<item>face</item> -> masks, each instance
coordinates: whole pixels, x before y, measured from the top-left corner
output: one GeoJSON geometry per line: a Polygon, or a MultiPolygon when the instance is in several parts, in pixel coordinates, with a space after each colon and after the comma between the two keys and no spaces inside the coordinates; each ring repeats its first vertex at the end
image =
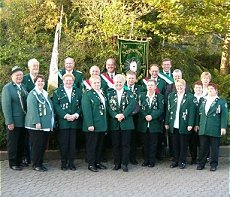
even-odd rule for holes
{"type": "Polygon", "coordinates": [[[173,73],[173,76],[174,80],[182,79],[182,74],[180,73],[173,73]]]}
{"type": "Polygon", "coordinates": [[[72,71],[74,68],[74,60],[72,58],[69,58],[65,59],[65,69],[68,71],[72,71]]]}
{"type": "Polygon", "coordinates": [[[152,66],[149,71],[149,75],[150,74],[152,78],[157,78],[158,77],[159,69],[157,66],[152,66]]]}
{"type": "Polygon", "coordinates": [[[42,90],[44,86],[45,83],[43,79],[42,78],[38,78],[36,82],[35,81],[35,86],[40,90],[42,90]]]}
{"type": "Polygon", "coordinates": [[[126,78],[128,86],[133,85],[135,84],[136,80],[136,75],[133,75],[127,74],[126,78]]]}
{"type": "Polygon", "coordinates": [[[23,78],[23,72],[21,71],[16,71],[18,72],[14,72],[11,76],[12,81],[17,84],[20,84],[22,82],[23,78]]]}
{"type": "Polygon", "coordinates": [[[207,76],[205,76],[201,78],[202,83],[205,87],[206,86],[210,83],[210,78],[207,76]]]}
{"type": "Polygon", "coordinates": [[[200,85],[195,85],[194,87],[194,91],[196,95],[202,95],[203,91],[203,87],[200,85]]]}
{"type": "Polygon", "coordinates": [[[168,72],[169,72],[172,66],[171,63],[171,61],[165,61],[163,62],[162,63],[162,67],[163,71],[168,72]]]}
{"type": "Polygon", "coordinates": [[[99,89],[100,91],[101,85],[101,80],[99,79],[93,79],[91,82],[90,80],[91,86],[93,89],[98,91],[99,89]]]}
{"type": "Polygon", "coordinates": [[[33,76],[37,76],[39,72],[39,64],[33,64],[33,65],[29,67],[30,74],[31,73],[33,76]]]}
{"type": "Polygon", "coordinates": [[[108,59],[106,62],[106,69],[108,73],[114,73],[116,68],[115,61],[112,59],[108,59]]]}
{"type": "Polygon", "coordinates": [[[115,88],[116,90],[120,90],[123,89],[124,85],[124,82],[123,81],[119,79],[115,79],[114,82],[115,88]]]}
{"type": "Polygon", "coordinates": [[[95,67],[92,67],[90,70],[90,75],[93,76],[101,74],[100,73],[100,72],[99,68],[95,67]]]}
{"type": "Polygon", "coordinates": [[[211,96],[216,96],[217,94],[217,90],[212,86],[208,86],[208,95],[211,96]]]}
{"type": "Polygon", "coordinates": [[[74,82],[73,78],[71,77],[66,77],[63,79],[63,83],[66,88],[71,88],[73,86],[74,82]]]}
{"type": "Polygon", "coordinates": [[[147,90],[151,92],[155,91],[156,87],[154,82],[148,82],[147,85],[147,90]]]}
{"type": "Polygon", "coordinates": [[[185,91],[185,85],[181,83],[175,83],[175,86],[178,93],[184,93],[185,91]]]}

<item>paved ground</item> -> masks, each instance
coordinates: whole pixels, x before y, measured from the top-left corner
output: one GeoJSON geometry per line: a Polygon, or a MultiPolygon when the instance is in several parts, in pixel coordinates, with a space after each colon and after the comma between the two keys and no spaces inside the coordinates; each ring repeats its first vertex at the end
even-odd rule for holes
{"type": "Polygon", "coordinates": [[[84,197],[85,196],[107,197],[118,196],[144,196],[198,196],[208,196],[210,197],[229,196],[229,158],[222,156],[217,172],[209,172],[209,166],[207,165],[205,169],[201,171],[197,171],[195,165],[187,165],[187,168],[183,170],[177,169],[170,169],[169,166],[170,162],[166,159],[160,162],[153,168],[130,165],[128,174],[122,171],[113,171],[111,170],[113,166],[112,161],[105,163],[109,169],[103,170],[97,173],[94,173],[87,170],[87,164],[81,159],[76,160],[77,168],[76,172],[70,171],[66,171],[64,172],[60,170],[60,162],[56,160],[46,161],[45,165],[49,168],[49,171],[41,173],[33,171],[30,167],[16,172],[8,168],[8,161],[1,161],[1,196],[21,196],[25,197],[36,196],[40,196],[44,197],[49,196],[53,197],[78,196],[84,197]]]}

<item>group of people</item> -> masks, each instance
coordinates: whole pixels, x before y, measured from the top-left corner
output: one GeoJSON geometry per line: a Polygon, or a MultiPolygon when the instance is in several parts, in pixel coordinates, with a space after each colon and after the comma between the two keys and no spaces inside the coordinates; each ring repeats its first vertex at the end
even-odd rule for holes
{"type": "Polygon", "coordinates": [[[172,158],[171,168],[178,167],[183,170],[186,166],[187,151],[189,146],[192,160],[190,164],[197,164],[197,170],[203,170],[209,156],[210,158],[210,171],[216,171],[218,163],[220,136],[226,133],[228,118],[228,111],[226,101],[218,96],[217,84],[211,83],[211,73],[203,72],[200,79],[193,86],[192,92],[182,77],[182,70],[176,69],[171,73],[171,59],[163,59],[162,64],[162,72],[157,64],[150,65],[149,72],[150,77],[146,77],[138,85],[136,72],[129,70],[125,75],[116,73],[116,62],[114,58],[106,59],[106,72],[100,73],[99,66],[92,66],[89,70],[90,76],[89,81],[85,79],[80,71],[74,69],[74,59],[69,57],[65,59],[65,67],[58,72],[59,86],[53,93],[52,98],[47,94],[44,76],[39,74],[39,62],[35,59],[29,60],[28,65],[30,73],[24,76],[21,67],[13,67],[11,73],[11,81],[4,86],[2,92],[2,106],[7,132],[7,144],[9,167],[14,170],[22,170],[23,167],[27,167],[31,157],[33,170],[41,172],[48,171],[43,164],[43,157],[46,149],[49,133],[55,128],[58,133],[58,138],[61,156],[61,170],[77,170],[74,162],[76,143],[76,131],[84,131],[86,139],[86,157],[88,164],[88,169],[93,172],[107,168],[102,162],[102,155],[105,133],[111,137],[114,162],[114,171],[122,168],[123,172],[128,172],[128,163],[137,164],[135,151],[136,147],[135,141],[140,137],[143,149],[143,167],[155,167],[156,158],[161,156],[162,143],[168,141],[169,153],[172,158]]]}

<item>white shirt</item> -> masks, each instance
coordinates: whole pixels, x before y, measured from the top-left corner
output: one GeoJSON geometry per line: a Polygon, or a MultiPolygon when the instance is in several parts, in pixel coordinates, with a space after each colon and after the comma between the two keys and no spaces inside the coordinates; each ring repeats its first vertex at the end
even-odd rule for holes
{"type": "Polygon", "coordinates": [[[123,89],[119,90],[117,90],[118,103],[120,107],[121,98],[123,93],[123,89]]]}
{"type": "MultiPolygon", "coordinates": [[[[150,108],[151,106],[152,101],[155,96],[155,94],[154,94],[151,96],[148,95],[148,92],[146,96],[149,98],[149,104],[148,102],[149,106],[150,108]]],[[[147,128],[149,128],[149,123],[148,121],[147,128]]]]}
{"type": "Polygon", "coordinates": [[[34,82],[34,78],[35,78],[30,72],[30,77],[31,77],[33,84],[34,82]]]}
{"type": "Polygon", "coordinates": [[[64,86],[64,89],[67,95],[69,101],[71,104],[71,102],[72,88],[69,89],[64,86]]]}
{"type": "Polygon", "coordinates": [[[178,96],[177,101],[177,107],[176,114],[174,122],[174,128],[179,129],[179,117],[180,107],[184,94],[182,95],[176,95],[178,96]]]}
{"type": "Polygon", "coordinates": [[[212,97],[206,96],[205,99],[207,99],[205,106],[205,114],[207,115],[210,108],[215,99],[219,97],[218,96],[212,97]]]}

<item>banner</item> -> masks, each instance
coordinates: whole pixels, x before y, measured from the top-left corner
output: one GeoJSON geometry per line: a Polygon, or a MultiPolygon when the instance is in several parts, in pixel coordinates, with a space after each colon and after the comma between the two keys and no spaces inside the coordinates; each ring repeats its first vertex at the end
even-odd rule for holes
{"type": "Polygon", "coordinates": [[[58,87],[58,49],[61,36],[62,19],[63,7],[62,8],[61,13],[60,20],[57,25],[56,28],[54,40],[54,42],[53,46],[51,59],[49,71],[48,86],[47,90],[50,96],[52,97],[53,91],[55,89],[58,87]]]}
{"type": "Polygon", "coordinates": [[[150,38],[143,40],[138,40],[124,39],[118,38],[119,52],[119,61],[122,71],[122,73],[126,73],[129,70],[133,70],[131,71],[137,72],[137,76],[141,77],[140,78],[145,76],[146,72],[147,70],[148,72],[148,63],[149,43],[150,38]]]}

